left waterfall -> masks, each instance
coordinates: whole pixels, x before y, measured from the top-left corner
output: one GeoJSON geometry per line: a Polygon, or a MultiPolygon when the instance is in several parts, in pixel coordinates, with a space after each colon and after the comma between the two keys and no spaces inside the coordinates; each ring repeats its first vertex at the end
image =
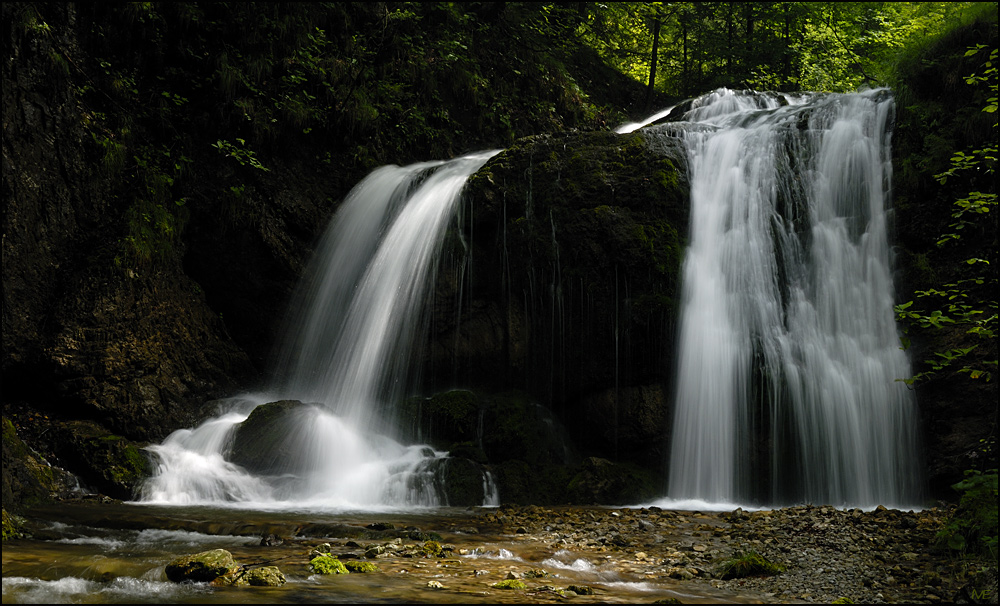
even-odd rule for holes
{"type": "MultiPolygon", "coordinates": [[[[442,240],[467,179],[499,151],[486,151],[451,160],[420,163],[404,167],[386,166],[375,170],[350,192],[327,230],[290,306],[271,386],[265,393],[247,395],[229,400],[230,410],[196,428],[173,432],[162,444],[148,448],[159,458],[156,473],[142,486],[141,501],[177,504],[235,504],[253,507],[319,507],[326,508],[447,506],[440,475],[444,454],[423,445],[404,446],[395,440],[392,404],[404,396],[411,364],[410,351],[416,337],[442,240]],[[281,460],[269,462],[267,473],[252,473],[226,459],[236,429],[259,404],[287,399],[308,402],[285,415],[279,434],[281,460]]],[[[496,492],[488,475],[484,475],[485,504],[496,504],[496,492]]]]}

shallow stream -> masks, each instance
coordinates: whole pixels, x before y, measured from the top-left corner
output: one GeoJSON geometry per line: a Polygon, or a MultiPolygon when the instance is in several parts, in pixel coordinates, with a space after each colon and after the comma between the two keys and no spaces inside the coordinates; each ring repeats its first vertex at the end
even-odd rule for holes
{"type": "MultiPolygon", "coordinates": [[[[5,542],[3,549],[3,603],[504,603],[577,602],[612,603],[649,602],[672,597],[687,603],[761,602],[759,597],[677,582],[651,566],[639,566],[627,555],[612,549],[563,550],[547,536],[520,533],[506,534],[484,522],[495,509],[440,509],[413,511],[386,510],[359,512],[279,511],[198,507],[169,507],[115,503],[68,503],[32,510],[27,518],[31,538],[5,542]],[[171,583],[163,568],[176,557],[217,548],[229,550],[240,564],[270,563],[279,567],[288,581],[282,587],[216,587],[201,583],[171,583]],[[403,551],[371,560],[382,569],[378,573],[323,576],[312,574],[308,566],[308,551],[323,543],[330,543],[333,553],[345,558],[364,558],[364,549],[377,544],[422,542],[405,536],[418,531],[427,534],[438,533],[447,557],[414,557],[403,551]],[[512,573],[524,581],[527,590],[501,590],[491,586],[512,573]],[[283,538],[281,545],[261,546],[261,538],[269,534],[283,538]],[[594,595],[578,595],[565,589],[571,585],[591,587],[594,595]],[[365,529],[373,522],[396,527],[382,533],[365,529]],[[444,587],[436,589],[427,586],[433,580],[444,587]]],[[[588,515],[586,509],[574,508],[572,515],[588,515]]]]}

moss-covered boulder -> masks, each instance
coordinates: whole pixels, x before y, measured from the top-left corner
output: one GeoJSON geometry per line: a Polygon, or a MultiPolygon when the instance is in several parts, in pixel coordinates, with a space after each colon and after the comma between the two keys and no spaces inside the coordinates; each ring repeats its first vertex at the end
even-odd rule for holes
{"type": "MultiPolygon", "coordinates": [[[[18,435],[16,429],[10,419],[2,417],[2,505],[5,511],[10,508],[13,512],[24,506],[29,506],[47,500],[57,483],[53,469],[40,460],[24,443],[18,435]]],[[[7,520],[5,512],[4,525],[6,537],[7,520]]]]}
{"type": "Polygon", "coordinates": [[[235,574],[230,584],[234,586],[275,587],[283,585],[286,581],[284,574],[275,566],[260,566],[241,572],[235,574]]]}
{"type": "Polygon", "coordinates": [[[191,581],[200,582],[211,582],[221,577],[235,573],[239,568],[229,551],[222,549],[215,549],[194,554],[179,557],[170,562],[165,568],[166,575],[169,580],[175,582],[191,581]]]}
{"type": "Polygon", "coordinates": [[[595,422],[579,431],[578,435],[582,440],[613,446],[613,450],[606,450],[603,454],[633,461],[666,461],[668,414],[667,400],[660,384],[607,389],[584,397],[580,403],[587,417],[595,422]]]}
{"type": "Polygon", "coordinates": [[[313,408],[296,400],[283,400],[259,405],[251,413],[235,430],[228,459],[254,473],[274,474],[284,472],[289,461],[294,460],[299,445],[298,432],[303,415],[309,414],[313,408]]]}
{"type": "Polygon", "coordinates": [[[15,515],[8,513],[6,509],[2,509],[2,542],[11,539],[21,538],[21,527],[23,523],[22,519],[15,515]]]}
{"type": "Polygon", "coordinates": [[[312,558],[310,561],[310,569],[316,574],[324,575],[343,574],[348,574],[349,571],[344,564],[338,558],[328,555],[321,555],[312,558]]]}
{"type": "Polygon", "coordinates": [[[371,562],[355,560],[347,560],[343,562],[344,567],[351,573],[372,573],[381,572],[381,570],[378,566],[371,562]]]}
{"type": "Polygon", "coordinates": [[[69,421],[58,426],[59,440],[55,446],[56,453],[71,471],[79,475],[82,481],[109,496],[121,499],[132,499],[140,483],[151,474],[152,469],[149,458],[139,445],[121,436],[112,434],[96,423],[85,421],[69,421]]]}

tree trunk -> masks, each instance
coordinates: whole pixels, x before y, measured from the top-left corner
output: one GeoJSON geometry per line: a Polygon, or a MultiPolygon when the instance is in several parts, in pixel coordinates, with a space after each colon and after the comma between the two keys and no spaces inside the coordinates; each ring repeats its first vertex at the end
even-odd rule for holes
{"type": "Polygon", "coordinates": [[[653,98],[658,56],[659,37],[661,24],[658,18],[653,21],[653,42],[651,56],[649,81],[646,96],[645,104],[647,109],[651,109],[652,100],[653,98]]]}

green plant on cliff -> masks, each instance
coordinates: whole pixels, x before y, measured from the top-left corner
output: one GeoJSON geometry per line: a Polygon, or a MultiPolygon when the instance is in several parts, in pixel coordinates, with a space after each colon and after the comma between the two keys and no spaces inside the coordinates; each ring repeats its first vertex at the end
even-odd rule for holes
{"type": "Polygon", "coordinates": [[[984,473],[976,470],[965,471],[966,478],[951,487],[961,495],[959,504],[954,514],[936,536],[937,546],[962,553],[974,553],[988,556],[996,560],[998,553],[998,469],[991,469],[984,473]]]}
{"type": "MultiPolygon", "coordinates": [[[[918,299],[933,303],[926,308],[915,308],[915,300],[896,306],[897,317],[914,327],[939,329],[948,326],[961,327],[976,339],[972,345],[935,352],[934,357],[924,361],[929,368],[904,381],[910,385],[930,378],[942,371],[960,365],[956,372],[968,374],[970,379],[990,381],[997,367],[996,348],[996,327],[998,314],[995,248],[991,252],[988,246],[981,254],[967,258],[963,263],[975,273],[964,272],[966,276],[938,287],[915,292],[918,299]],[[974,358],[969,354],[980,351],[986,352],[974,358]]],[[[991,233],[995,239],[997,195],[995,188],[997,149],[995,142],[969,150],[953,152],[948,169],[934,176],[941,186],[953,179],[965,179],[972,186],[981,186],[954,201],[948,232],[938,237],[937,246],[941,247],[960,242],[965,234],[975,238],[970,232],[979,231],[980,238],[991,233]]],[[[984,62],[982,70],[965,78],[967,84],[986,84],[989,88],[989,97],[982,111],[994,116],[992,128],[997,130],[997,49],[993,48],[984,62]]],[[[967,50],[966,57],[976,56],[987,48],[981,44],[967,50]]],[[[910,342],[904,338],[904,347],[910,342]]]]}

